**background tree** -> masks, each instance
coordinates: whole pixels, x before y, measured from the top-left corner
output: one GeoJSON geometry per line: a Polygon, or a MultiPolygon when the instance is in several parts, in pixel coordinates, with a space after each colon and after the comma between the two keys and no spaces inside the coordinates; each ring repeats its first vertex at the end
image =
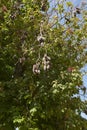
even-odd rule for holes
{"type": "Polygon", "coordinates": [[[74,9],[72,4],[63,0],[54,3],[55,6],[50,8],[50,3],[46,0],[42,0],[38,1],[30,0],[31,1],[26,0],[4,1],[2,0],[0,4],[0,41],[0,79],[0,125],[1,129],[13,129],[18,126],[22,130],[28,129],[31,130],[78,130],[82,130],[87,127],[86,121],[82,119],[81,114],[86,108],[86,103],[81,100],[79,94],[79,90],[82,90],[84,95],[86,90],[83,86],[82,80],[82,76],[80,70],[86,62],[86,47],[85,42],[87,28],[87,24],[86,11],[76,8],[74,9]],[[82,17],[78,17],[79,14],[82,17]]]}

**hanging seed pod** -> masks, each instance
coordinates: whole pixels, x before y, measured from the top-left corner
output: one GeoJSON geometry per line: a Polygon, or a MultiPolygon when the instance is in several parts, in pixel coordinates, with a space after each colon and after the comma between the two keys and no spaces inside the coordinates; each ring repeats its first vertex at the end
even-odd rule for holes
{"type": "Polygon", "coordinates": [[[50,65],[48,63],[47,68],[48,71],[50,69],[50,65]]]}
{"type": "Polygon", "coordinates": [[[37,37],[37,40],[41,43],[43,43],[45,41],[45,37],[44,37],[40,35],[40,36],[37,37]]]}
{"type": "Polygon", "coordinates": [[[18,15],[15,13],[11,13],[10,17],[13,21],[16,17],[18,15]]]}
{"type": "Polygon", "coordinates": [[[48,54],[44,54],[44,56],[42,60],[43,66],[44,71],[45,70],[49,70],[50,66],[50,62],[51,58],[48,56],[46,55],[48,54]]]}
{"type": "Polygon", "coordinates": [[[41,46],[44,46],[45,41],[45,37],[44,37],[40,35],[40,36],[37,37],[37,39],[41,46]]]}
{"type": "Polygon", "coordinates": [[[39,62],[33,65],[33,73],[36,74],[40,74],[40,63],[39,62]]]}
{"type": "Polygon", "coordinates": [[[48,54],[44,54],[44,57],[46,61],[50,61],[52,59],[48,56],[46,55],[48,54]]]}
{"type": "Polygon", "coordinates": [[[47,71],[45,70],[47,70],[47,66],[43,64],[43,70],[47,71]]]}

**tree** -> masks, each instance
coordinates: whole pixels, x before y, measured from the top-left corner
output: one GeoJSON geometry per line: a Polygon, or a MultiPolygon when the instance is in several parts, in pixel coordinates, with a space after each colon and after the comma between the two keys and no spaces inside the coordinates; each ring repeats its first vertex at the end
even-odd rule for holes
{"type": "Polygon", "coordinates": [[[86,38],[87,24],[86,11],[83,11],[77,8],[74,9],[72,4],[70,2],[62,1],[55,2],[55,8],[50,8],[50,3],[46,0],[29,0],[19,0],[11,1],[13,0],[6,1],[2,0],[0,4],[0,25],[1,29],[0,32],[0,40],[1,38],[0,47],[0,102],[0,125],[1,129],[13,129],[18,126],[22,130],[83,130],[83,127],[87,127],[86,121],[81,118],[81,112],[85,110],[86,106],[85,102],[81,101],[79,94],[79,90],[82,90],[85,94],[85,87],[83,87],[82,76],[80,70],[86,63],[86,46],[84,42],[86,38]],[[78,15],[82,15],[82,17],[78,17],[78,15]]]}

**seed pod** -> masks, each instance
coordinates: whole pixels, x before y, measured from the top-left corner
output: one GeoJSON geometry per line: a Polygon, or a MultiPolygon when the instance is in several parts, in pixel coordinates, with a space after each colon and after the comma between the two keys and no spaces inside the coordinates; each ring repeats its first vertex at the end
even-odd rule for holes
{"type": "Polygon", "coordinates": [[[44,70],[46,71],[47,70],[47,66],[45,64],[44,66],[44,70]]]}
{"type": "Polygon", "coordinates": [[[49,64],[47,65],[48,64],[44,65],[44,69],[45,71],[50,69],[50,65],[49,64]]]}
{"type": "Polygon", "coordinates": [[[51,69],[50,68],[50,65],[47,65],[47,70],[51,69]]]}
{"type": "Polygon", "coordinates": [[[40,74],[40,63],[39,62],[33,65],[33,73],[36,74],[40,74]]]}
{"type": "Polygon", "coordinates": [[[36,74],[37,72],[37,68],[35,63],[33,66],[33,73],[36,74]]]}
{"type": "Polygon", "coordinates": [[[44,42],[41,42],[41,46],[44,46],[44,42]]]}
{"type": "Polygon", "coordinates": [[[43,65],[43,69],[46,70],[48,70],[50,67],[50,62],[51,58],[48,56],[46,55],[48,54],[44,54],[44,56],[42,60],[43,65]]]}
{"type": "Polygon", "coordinates": [[[40,74],[40,70],[37,70],[37,74],[40,74]]]}
{"type": "Polygon", "coordinates": [[[16,17],[18,15],[16,13],[12,13],[10,16],[10,17],[13,21],[16,17]]]}
{"type": "Polygon", "coordinates": [[[44,57],[46,61],[50,61],[52,59],[48,56],[46,55],[48,54],[44,54],[44,57]]]}
{"type": "Polygon", "coordinates": [[[46,63],[48,66],[50,63],[49,59],[46,63]]]}
{"type": "Polygon", "coordinates": [[[37,39],[40,43],[43,43],[45,41],[45,37],[41,36],[38,36],[37,39]]]}

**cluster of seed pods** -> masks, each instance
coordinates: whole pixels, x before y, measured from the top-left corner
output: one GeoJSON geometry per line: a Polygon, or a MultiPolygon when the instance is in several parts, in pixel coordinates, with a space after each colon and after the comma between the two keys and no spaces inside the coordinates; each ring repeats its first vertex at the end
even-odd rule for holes
{"type": "MultiPolygon", "coordinates": [[[[38,59],[40,59],[40,62],[35,62],[37,63],[33,65],[33,73],[36,74],[40,74],[41,70],[42,67],[44,71],[46,71],[50,69],[50,61],[51,59],[47,54],[46,52],[42,58],[41,59],[40,54],[38,59]]],[[[43,35],[43,21],[41,21],[40,33],[37,37],[37,40],[39,43],[40,48],[44,47],[45,41],[46,39],[43,35]]]]}
{"type": "Polygon", "coordinates": [[[49,70],[50,66],[50,62],[51,58],[48,56],[46,55],[48,54],[44,54],[44,56],[42,60],[44,70],[49,70]]]}
{"type": "Polygon", "coordinates": [[[40,34],[37,38],[37,41],[41,44],[39,45],[44,46],[45,41],[45,37],[44,37],[41,35],[40,34]]]}
{"type": "Polygon", "coordinates": [[[40,74],[41,70],[41,66],[42,67],[44,71],[48,71],[50,68],[50,62],[51,58],[46,54],[45,53],[42,59],[42,62],[37,62],[37,63],[33,65],[33,73],[36,74],[40,74]]]}
{"type": "Polygon", "coordinates": [[[36,74],[40,74],[40,62],[37,62],[37,63],[33,65],[33,73],[36,74]]]}

